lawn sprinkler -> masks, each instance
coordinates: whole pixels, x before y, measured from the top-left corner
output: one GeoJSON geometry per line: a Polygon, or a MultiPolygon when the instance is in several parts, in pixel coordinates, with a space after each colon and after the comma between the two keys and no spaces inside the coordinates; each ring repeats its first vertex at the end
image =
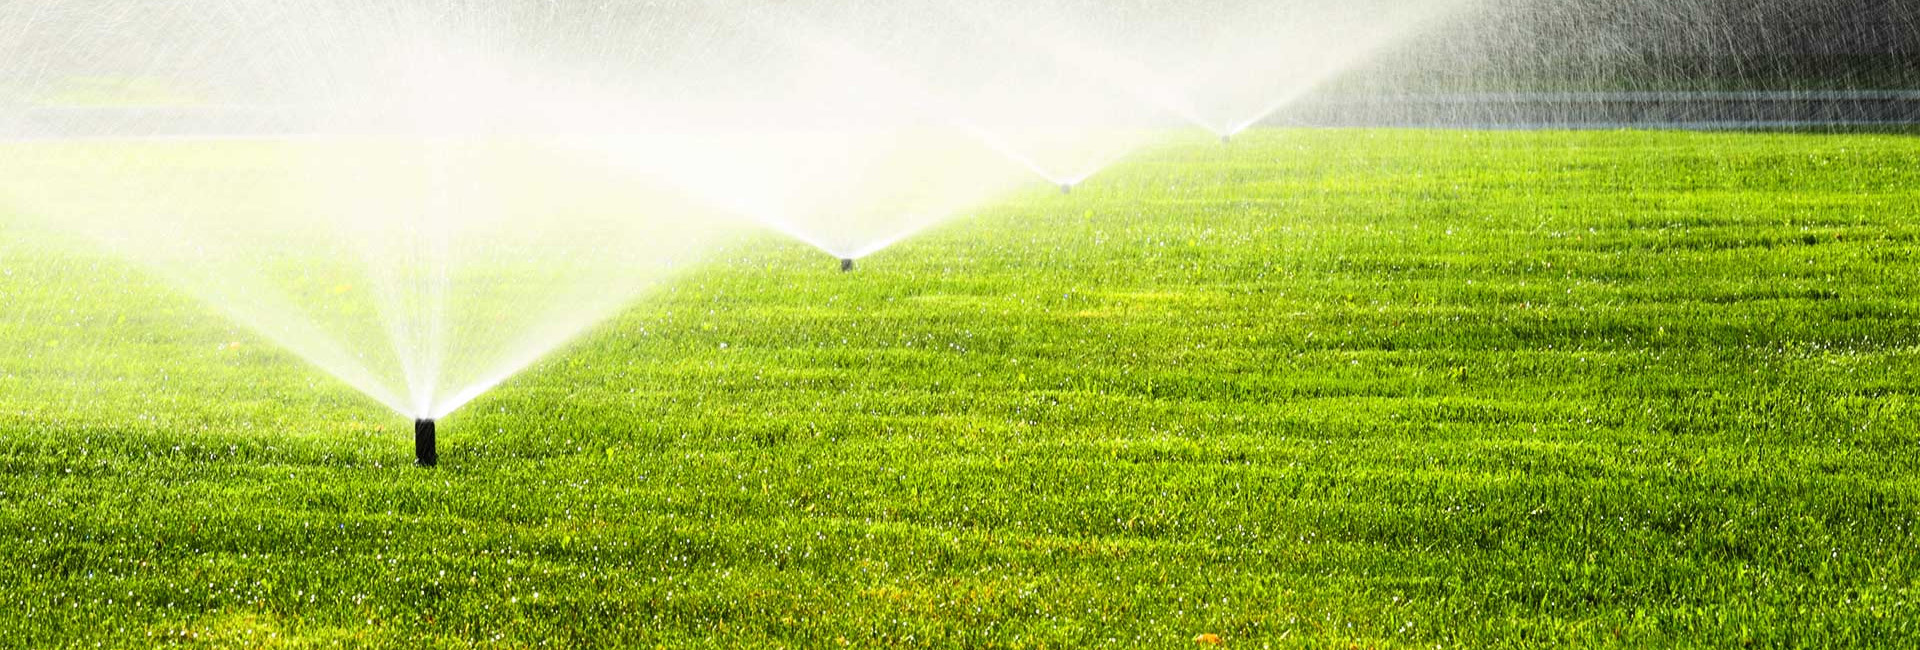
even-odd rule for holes
{"type": "Polygon", "coordinates": [[[1070,195],[1074,188],[1074,184],[1070,183],[1061,183],[1059,187],[1062,195],[1070,195]]]}
{"type": "Polygon", "coordinates": [[[855,266],[854,258],[842,258],[840,261],[840,270],[843,272],[850,272],[854,270],[855,266]]]}
{"type": "Polygon", "coordinates": [[[1221,134],[1219,137],[1220,143],[1223,145],[1230,145],[1232,142],[1233,134],[1221,134]]]}
{"type": "Polygon", "coordinates": [[[437,465],[436,433],[436,425],[433,419],[416,419],[415,424],[415,440],[416,462],[419,467],[433,467],[437,465]]]}

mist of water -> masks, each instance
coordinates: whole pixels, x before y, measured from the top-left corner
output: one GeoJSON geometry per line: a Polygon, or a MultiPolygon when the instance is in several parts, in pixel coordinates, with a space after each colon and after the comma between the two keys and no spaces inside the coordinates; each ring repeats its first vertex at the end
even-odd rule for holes
{"type": "Polygon", "coordinates": [[[448,414],[630,302],[726,235],[722,220],[656,184],[626,173],[571,146],[583,134],[624,129],[623,89],[568,61],[573,52],[527,51],[532,36],[574,32],[558,18],[475,3],[388,11],[371,4],[277,3],[270,7],[217,3],[133,2],[62,15],[63,4],[10,9],[5,29],[76,46],[32,49],[39,72],[12,95],[12,137],[0,146],[0,195],[17,210],[142,264],[220,311],[396,411],[424,419],[448,414]],[[106,92],[88,91],[87,80],[101,80],[106,92]]]}
{"type": "Polygon", "coordinates": [[[1231,136],[1255,125],[1322,84],[1405,37],[1472,6],[1477,0],[1286,0],[1266,3],[1237,0],[1185,0],[1173,3],[1150,0],[1066,0],[1044,3],[1022,3],[1005,0],[1005,5],[975,5],[980,11],[1007,18],[997,24],[1019,35],[1045,59],[1125,92],[1130,98],[1222,136],[1231,136]]]}
{"type": "Polygon", "coordinates": [[[665,100],[649,107],[660,130],[607,141],[614,157],[692,191],[710,202],[846,259],[868,255],[1022,186],[1021,172],[1069,189],[1188,122],[1225,136],[1237,133],[1402,36],[1456,10],[1469,1],[1197,0],[1190,2],[847,2],[843,0],[797,0],[780,4],[714,1],[710,25],[721,25],[705,48],[655,76],[665,100]]]}
{"type": "Polygon", "coordinates": [[[280,0],[248,3],[225,0],[0,0],[0,198],[15,209],[134,261],[396,411],[424,419],[448,414],[557,348],[698,259],[745,222],[777,230],[844,259],[864,257],[1042,179],[1060,187],[1078,184],[1185,120],[1229,136],[1459,2],[1452,0],[1125,0],[1021,2],[663,0],[626,3],[554,3],[541,0],[280,0]]]}

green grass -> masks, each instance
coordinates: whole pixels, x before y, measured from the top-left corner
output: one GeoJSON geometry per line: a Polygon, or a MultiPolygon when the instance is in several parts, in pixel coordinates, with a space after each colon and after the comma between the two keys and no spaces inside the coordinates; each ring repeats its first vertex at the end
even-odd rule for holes
{"type": "Polygon", "coordinates": [[[1920,140],[1901,135],[1263,131],[1223,148],[1195,143],[1147,153],[1063,198],[1039,188],[839,272],[827,257],[769,237],[733,251],[442,423],[442,468],[412,469],[406,423],[122,264],[77,253],[0,220],[0,378],[0,646],[208,646],[1193,647],[1196,634],[1217,633],[1229,647],[1915,646],[1920,626],[1920,140]]]}

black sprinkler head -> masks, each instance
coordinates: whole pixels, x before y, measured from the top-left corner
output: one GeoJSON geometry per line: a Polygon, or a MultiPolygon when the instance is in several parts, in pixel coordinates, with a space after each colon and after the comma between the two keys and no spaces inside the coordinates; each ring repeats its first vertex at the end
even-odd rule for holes
{"type": "Polygon", "coordinates": [[[850,272],[854,270],[854,260],[850,258],[844,258],[840,260],[841,263],[840,268],[842,272],[850,272]]]}
{"type": "Polygon", "coordinates": [[[1074,189],[1074,185],[1071,183],[1061,183],[1060,186],[1061,193],[1064,195],[1070,195],[1074,189]]]}
{"type": "Polygon", "coordinates": [[[416,464],[421,467],[434,467],[437,463],[436,432],[435,420],[430,419],[416,419],[415,424],[415,438],[416,464]]]}
{"type": "Polygon", "coordinates": [[[1234,135],[1228,134],[1221,134],[1220,137],[1220,141],[1223,145],[1230,144],[1234,135]]]}

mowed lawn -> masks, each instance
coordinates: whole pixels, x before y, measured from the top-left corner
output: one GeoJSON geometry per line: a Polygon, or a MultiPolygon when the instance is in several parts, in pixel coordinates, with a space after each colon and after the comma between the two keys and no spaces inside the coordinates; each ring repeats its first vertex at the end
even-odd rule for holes
{"type": "Polygon", "coordinates": [[[829,257],[769,235],[737,246],[441,424],[441,468],[412,468],[410,424],[137,270],[0,217],[0,646],[419,647],[1190,647],[1214,634],[1227,647],[1881,646],[1920,645],[1920,137],[1907,135],[1461,132],[1265,130],[1223,146],[1199,139],[1143,153],[1064,197],[1041,184],[839,272],[829,257]]]}

